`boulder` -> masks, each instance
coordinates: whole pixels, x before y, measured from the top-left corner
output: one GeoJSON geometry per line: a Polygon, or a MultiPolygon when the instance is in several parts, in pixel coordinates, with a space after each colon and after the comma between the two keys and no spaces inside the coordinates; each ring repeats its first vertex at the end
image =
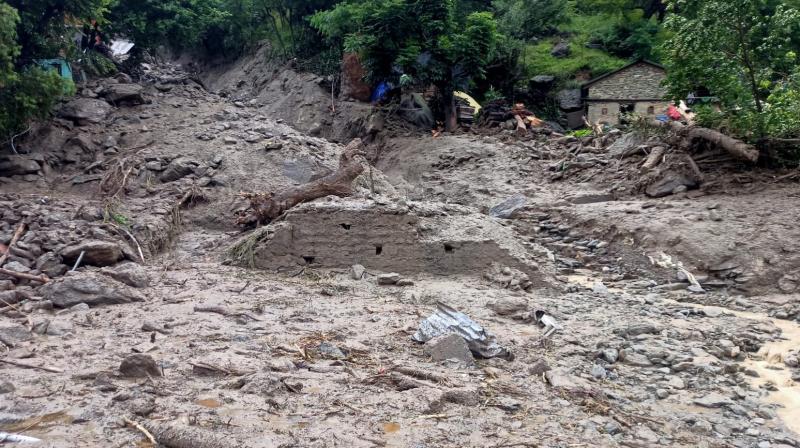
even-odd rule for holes
{"type": "Polygon", "coordinates": [[[66,308],[82,303],[92,306],[119,304],[144,301],[144,297],[132,288],[111,278],[92,272],[80,272],[49,282],[38,289],[43,298],[52,302],[55,307],[66,308]]]}
{"type": "Polygon", "coordinates": [[[646,188],[646,193],[648,196],[657,198],[667,196],[672,194],[680,188],[691,189],[697,187],[697,183],[691,179],[684,175],[673,171],[667,171],[660,180],[652,184],[646,188]]]}
{"type": "Polygon", "coordinates": [[[98,99],[84,98],[77,98],[62,106],[58,113],[59,116],[73,121],[77,124],[82,125],[92,123],[100,123],[112,112],[112,106],[106,102],[98,99]]]}
{"type": "Polygon", "coordinates": [[[53,278],[58,277],[66,273],[69,268],[62,261],[62,257],[52,252],[47,252],[36,259],[35,263],[36,269],[48,276],[48,277],[53,278]]]}
{"type": "Polygon", "coordinates": [[[455,359],[460,363],[466,365],[470,365],[474,364],[474,358],[464,338],[457,334],[453,333],[443,335],[439,336],[427,342],[423,348],[423,352],[433,360],[438,362],[455,359]]]}
{"type": "Polygon", "coordinates": [[[109,101],[113,103],[118,103],[123,102],[141,104],[145,102],[145,101],[142,95],[143,87],[138,84],[127,83],[125,84],[112,84],[107,86],[103,92],[104,97],[109,101]]]}
{"type": "Polygon", "coordinates": [[[16,155],[7,155],[3,156],[0,156],[0,176],[9,176],[18,175],[35,174],[39,172],[41,168],[39,164],[35,161],[25,157],[16,155]]]}
{"type": "Polygon", "coordinates": [[[137,288],[143,288],[149,286],[150,280],[149,276],[144,268],[139,264],[132,262],[124,262],[112,267],[108,267],[101,269],[101,273],[110,276],[110,277],[127,285],[137,288]]]}
{"type": "Polygon", "coordinates": [[[561,41],[554,45],[551,51],[551,55],[557,58],[563,58],[569,56],[571,52],[570,46],[568,42],[561,41]]]}
{"type": "Polygon", "coordinates": [[[82,260],[82,265],[107,266],[113,265],[124,257],[123,251],[119,244],[113,242],[98,240],[90,240],[85,242],[63,248],[60,254],[67,263],[72,264],[77,260],[82,252],[84,252],[84,256],[82,260]]]}
{"type": "Polygon", "coordinates": [[[120,374],[124,377],[136,378],[149,377],[147,376],[157,377],[161,376],[161,370],[154,359],[150,355],[142,354],[134,354],[125,358],[121,363],[119,369],[120,374]]]}
{"type": "Polygon", "coordinates": [[[193,160],[184,158],[177,158],[171,162],[159,177],[160,181],[165,183],[175,181],[193,173],[199,163],[193,160]]]}
{"type": "Polygon", "coordinates": [[[394,273],[388,273],[386,274],[379,274],[377,277],[377,285],[396,285],[401,278],[400,274],[394,273]]]}
{"type": "Polygon", "coordinates": [[[347,53],[343,55],[340,95],[340,99],[352,99],[363,102],[370,101],[372,90],[369,84],[364,81],[367,73],[358,56],[356,53],[347,53]]]}
{"type": "Polygon", "coordinates": [[[5,324],[0,326],[0,342],[6,346],[12,348],[23,342],[30,341],[33,337],[32,333],[24,326],[17,324],[5,324]]]}

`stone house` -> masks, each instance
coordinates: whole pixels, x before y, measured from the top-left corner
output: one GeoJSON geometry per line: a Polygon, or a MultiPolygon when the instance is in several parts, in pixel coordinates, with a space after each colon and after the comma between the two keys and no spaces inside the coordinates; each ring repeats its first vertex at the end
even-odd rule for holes
{"type": "Polygon", "coordinates": [[[619,69],[586,82],[582,87],[583,95],[587,110],[587,120],[592,124],[597,123],[615,125],[620,123],[620,115],[631,112],[644,116],[654,117],[665,113],[669,103],[666,99],[666,90],[662,84],[666,76],[666,72],[663,66],[646,60],[639,60],[619,69]]]}

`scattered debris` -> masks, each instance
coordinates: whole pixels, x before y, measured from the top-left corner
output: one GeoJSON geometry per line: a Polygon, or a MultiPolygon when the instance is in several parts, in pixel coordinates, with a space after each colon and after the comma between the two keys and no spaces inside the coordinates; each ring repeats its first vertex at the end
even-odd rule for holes
{"type": "Polygon", "coordinates": [[[424,343],[444,334],[455,333],[464,339],[472,353],[481,358],[492,358],[497,357],[512,360],[514,356],[507,349],[497,344],[495,336],[473,321],[466,315],[441,302],[437,302],[437,310],[430,316],[421,322],[419,328],[411,338],[416,341],[424,343]]]}

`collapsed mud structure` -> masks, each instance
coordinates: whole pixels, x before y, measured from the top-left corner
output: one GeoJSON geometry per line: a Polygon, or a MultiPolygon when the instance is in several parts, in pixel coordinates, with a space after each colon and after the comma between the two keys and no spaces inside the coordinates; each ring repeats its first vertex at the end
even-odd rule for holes
{"type": "Polygon", "coordinates": [[[398,204],[349,199],[307,203],[290,210],[282,219],[258,231],[243,242],[239,246],[253,245],[249,240],[256,239],[247,260],[254,268],[275,269],[301,265],[324,268],[342,268],[357,264],[380,271],[394,271],[405,274],[482,274],[493,264],[513,267],[529,275],[533,279],[533,285],[541,287],[549,283],[552,272],[540,265],[535,258],[546,259],[545,251],[539,248],[538,253],[532,252],[518,242],[512,231],[491,218],[462,206],[415,202],[398,204]]]}

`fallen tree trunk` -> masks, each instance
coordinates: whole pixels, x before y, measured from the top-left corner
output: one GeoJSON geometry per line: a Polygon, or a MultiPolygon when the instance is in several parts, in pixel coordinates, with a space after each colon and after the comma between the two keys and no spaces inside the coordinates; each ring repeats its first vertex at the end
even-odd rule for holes
{"type": "Polygon", "coordinates": [[[26,225],[24,222],[20,223],[11,240],[6,249],[5,253],[0,256],[0,267],[4,264],[10,255],[13,248],[15,244],[20,238],[25,231],[26,225]]]}
{"type": "Polygon", "coordinates": [[[249,208],[239,215],[236,220],[237,224],[247,226],[256,226],[269,223],[291,208],[301,203],[331,195],[342,197],[352,194],[352,183],[364,170],[363,158],[356,158],[359,153],[362,143],[360,139],[356,139],[349,143],[342,153],[337,171],[312,182],[274,194],[270,192],[264,193],[244,193],[243,196],[251,202],[249,208]]]}
{"type": "Polygon", "coordinates": [[[656,121],[656,126],[667,126],[673,130],[685,146],[692,146],[698,140],[706,141],[725,150],[735,158],[753,163],[757,162],[760,154],[756,147],[740,140],[734,138],[712,129],[694,126],[687,126],[681,123],[673,121],[665,123],[656,121]]]}
{"type": "Polygon", "coordinates": [[[520,115],[515,115],[516,123],[516,134],[519,136],[523,136],[527,135],[527,128],[525,124],[525,123],[520,115]]]}
{"type": "Polygon", "coordinates": [[[651,170],[657,166],[661,162],[663,157],[665,153],[665,148],[661,146],[653,148],[653,149],[648,157],[641,167],[642,171],[647,172],[651,170]]]}

